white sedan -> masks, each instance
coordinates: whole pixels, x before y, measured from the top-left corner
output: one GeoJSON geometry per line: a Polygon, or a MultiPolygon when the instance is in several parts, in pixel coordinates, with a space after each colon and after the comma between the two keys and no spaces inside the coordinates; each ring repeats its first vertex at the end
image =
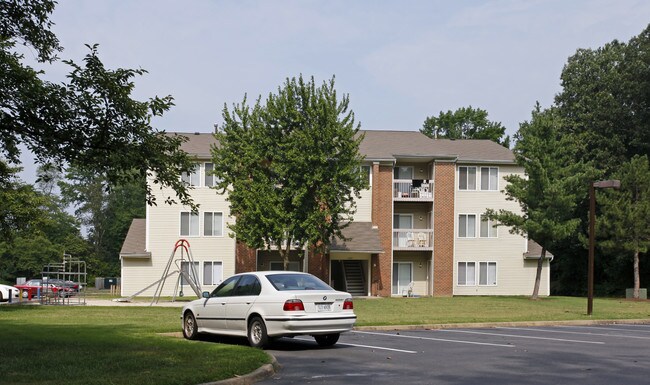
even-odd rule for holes
{"type": "Polygon", "coordinates": [[[225,280],[212,293],[203,292],[203,298],[191,302],[183,308],[181,317],[184,337],[188,339],[195,339],[199,333],[207,333],[237,336],[247,336],[251,346],[261,348],[268,344],[270,338],[286,336],[312,335],[320,346],[332,346],[338,341],[340,333],[351,330],[356,320],[351,294],[344,292],[336,291],[315,276],[305,273],[278,271],[267,271],[237,274],[225,280]]]}
{"type": "Polygon", "coordinates": [[[9,300],[9,298],[15,299],[19,298],[20,292],[20,290],[12,286],[11,286],[0,284],[0,302],[10,301],[9,300]]]}

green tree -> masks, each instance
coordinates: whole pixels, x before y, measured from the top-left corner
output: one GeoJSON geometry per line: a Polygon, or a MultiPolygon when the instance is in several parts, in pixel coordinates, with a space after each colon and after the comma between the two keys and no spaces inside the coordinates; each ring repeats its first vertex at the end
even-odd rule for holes
{"type": "Polygon", "coordinates": [[[289,253],[293,245],[314,247],[325,253],[333,236],[343,238],[341,230],[347,226],[355,209],[354,199],[367,184],[360,169],[362,158],[358,149],[362,138],[359,134],[359,125],[355,126],[353,111],[348,111],[349,99],[346,94],[339,101],[334,86],[334,78],[317,88],[313,78],[306,82],[301,77],[286,80],[276,94],[269,94],[264,105],[258,100],[253,107],[248,106],[245,97],[241,104],[233,106],[232,112],[225,106],[223,112],[224,124],[216,134],[220,145],[212,151],[215,174],[220,181],[217,187],[222,193],[228,190],[231,210],[237,222],[229,227],[240,240],[250,247],[258,249],[278,245],[287,270],[289,253]]]}
{"type": "MultiPolygon", "coordinates": [[[[72,68],[65,83],[51,83],[40,78],[44,75],[23,63],[24,56],[16,52],[16,45],[22,44],[33,49],[41,62],[52,62],[57,60],[56,54],[62,50],[56,37],[50,30],[52,24],[48,18],[57,3],[47,0],[0,0],[0,155],[13,164],[19,164],[19,144],[23,144],[35,155],[37,163],[70,166],[105,176],[109,187],[144,179],[152,175],[154,183],[173,188],[176,194],[165,199],[168,204],[178,200],[195,208],[187,189],[180,179],[181,172],[192,170],[193,163],[189,156],[179,149],[183,136],[169,136],[151,127],[152,117],[163,115],[173,104],[171,96],[155,97],[145,101],[134,100],[131,96],[134,86],[133,79],[147,71],[118,68],[114,70],[106,69],[98,57],[97,46],[89,46],[90,51],[81,65],[69,60],[64,62],[72,68]]],[[[155,204],[155,198],[149,185],[146,196],[148,204],[155,204]]],[[[5,225],[10,219],[0,217],[0,224],[5,225]]]]}
{"type": "Polygon", "coordinates": [[[504,177],[509,184],[504,188],[508,200],[516,201],[520,204],[521,212],[517,213],[502,209],[498,210],[488,209],[485,214],[492,220],[496,220],[498,224],[510,227],[510,232],[525,236],[542,246],[541,257],[538,262],[532,299],[538,298],[542,269],[547,250],[553,250],[559,241],[575,235],[580,220],[573,215],[580,195],[586,193],[585,166],[572,161],[576,146],[571,137],[561,136],[561,122],[554,108],[542,111],[538,103],[533,113],[531,121],[522,123],[516,136],[515,153],[517,163],[525,169],[525,177],[514,174],[504,177]]]}
{"type": "Polygon", "coordinates": [[[620,252],[626,255],[622,259],[627,263],[631,254],[633,263],[634,293],[634,298],[639,299],[640,278],[639,259],[640,253],[647,253],[650,243],[650,168],[647,156],[637,156],[629,162],[624,163],[621,168],[614,176],[622,182],[620,190],[608,190],[599,197],[599,202],[602,213],[598,218],[598,230],[606,239],[599,242],[604,248],[620,252]]]}
{"type": "Polygon", "coordinates": [[[488,120],[488,112],[479,108],[475,109],[470,106],[461,108],[453,112],[450,110],[446,112],[441,111],[437,117],[433,116],[426,118],[420,131],[424,134],[432,138],[461,139],[488,139],[509,148],[510,144],[510,137],[505,134],[505,127],[499,122],[495,122],[488,120]]]}
{"type": "Polygon", "coordinates": [[[555,102],[564,121],[564,129],[567,134],[577,136],[577,140],[584,144],[582,150],[576,154],[580,159],[591,161],[608,175],[615,171],[619,165],[630,159],[635,155],[650,155],[650,106],[648,102],[648,90],[650,86],[650,26],[626,43],[615,40],[597,49],[580,49],[570,57],[561,74],[562,91],[556,96],[555,102]]]}
{"type": "Polygon", "coordinates": [[[108,183],[105,177],[91,174],[84,170],[71,169],[66,176],[66,180],[59,183],[64,203],[74,207],[75,213],[85,228],[87,235],[87,239],[92,248],[91,256],[96,262],[93,272],[101,275],[110,276],[119,275],[119,252],[133,218],[144,217],[146,206],[145,200],[146,190],[146,181],[142,180],[126,185],[117,186],[112,189],[107,188],[108,183]]]}

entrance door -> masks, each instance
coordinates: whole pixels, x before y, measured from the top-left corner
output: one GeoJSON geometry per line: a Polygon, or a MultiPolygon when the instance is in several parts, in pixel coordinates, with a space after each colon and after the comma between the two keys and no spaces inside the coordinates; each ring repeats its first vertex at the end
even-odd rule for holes
{"type": "Polygon", "coordinates": [[[407,295],[409,286],[412,281],[412,262],[394,262],[393,265],[393,272],[392,293],[398,295],[407,295]]]}
{"type": "MultiPolygon", "coordinates": [[[[403,230],[406,229],[413,229],[413,216],[410,214],[394,214],[394,225],[395,229],[403,230]]],[[[404,247],[411,246],[413,245],[409,245],[409,236],[411,241],[413,240],[413,236],[412,232],[406,231],[398,231],[396,239],[394,239],[394,243],[399,247],[404,247]]]]}

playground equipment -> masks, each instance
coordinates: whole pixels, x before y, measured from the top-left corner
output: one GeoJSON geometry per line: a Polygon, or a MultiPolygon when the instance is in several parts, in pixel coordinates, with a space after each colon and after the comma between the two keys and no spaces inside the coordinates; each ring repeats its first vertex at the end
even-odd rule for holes
{"type": "Polygon", "coordinates": [[[156,288],[150,306],[158,302],[163,291],[165,283],[168,278],[177,274],[176,282],[173,293],[172,302],[176,300],[176,292],[181,298],[184,294],[183,287],[186,283],[193,290],[198,297],[201,297],[201,288],[195,261],[192,255],[190,245],[188,241],[184,239],[179,239],[176,243],[164,269],[160,279],[128,297],[113,300],[119,302],[131,302],[133,298],[139,295],[155,286],[156,288]],[[170,272],[173,263],[177,269],[170,272]],[[179,252],[179,256],[177,258],[177,252],[179,252]]]}
{"type": "Polygon", "coordinates": [[[55,293],[49,289],[50,285],[44,285],[40,297],[41,304],[53,304],[68,305],[73,304],[82,305],[86,305],[85,288],[87,284],[86,262],[69,254],[64,253],[62,263],[51,263],[44,266],[41,272],[43,283],[52,282],[56,280],[63,283],[63,287],[55,293]],[[78,289],[72,289],[75,285],[78,289]]]}

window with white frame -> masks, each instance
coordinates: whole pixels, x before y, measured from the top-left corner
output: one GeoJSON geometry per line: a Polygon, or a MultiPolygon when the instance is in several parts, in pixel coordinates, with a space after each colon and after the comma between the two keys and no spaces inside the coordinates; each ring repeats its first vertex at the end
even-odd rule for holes
{"type": "Polygon", "coordinates": [[[183,172],[181,176],[181,178],[182,182],[183,182],[189,186],[200,186],[200,167],[197,163],[191,173],[183,172]]]}
{"type": "Polygon", "coordinates": [[[457,281],[459,286],[476,286],[476,279],[475,262],[458,262],[458,270],[457,281]]]}
{"type": "Polygon", "coordinates": [[[459,190],[476,190],[476,167],[472,166],[459,166],[459,190]]]}
{"type": "Polygon", "coordinates": [[[220,212],[204,212],[204,236],[223,236],[223,214],[220,212]]]}
{"type": "Polygon", "coordinates": [[[497,229],[496,222],[491,220],[485,216],[481,216],[480,231],[480,237],[485,238],[497,238],[497,229]]]}
{"type": "Polygon", "coordinates": [[[199,283],[199,277],[198,272],[199,266],[199,262],[193,262],[191,265],[190,262],[182,261],[181,264],[181,269],[184,274],[181,274],[181,278],[180,285],[188,285],[189,283],[186,278],[186,276],[195,282],[199,283]]]}
{"type": "Polygon", "coordinates": [[[203,264],[203,285],[217,285],[221,283],[223,279],[223,265],[221,261],[205,261],[203,264]]]}
{"type": "Polygon", "coordinates": [[[497,282],[497,266],[496,262],[479,262],[479,285],[484,286],[496,286],[497,282]]]}
{"type": "Polygon", "coordinates": [[[498,190],[498,168],[494,167],[481,167],[481,190],[489,190],[494,191],[498,190]]]}
{"type": "Polygon", "coordinates": [[[205,162],[207,163],[204,163],[204,186],[207,187],[211,187],[215,186],[218,180],[212,173],[213,173],[214,167],[213,163],[209,162],[205,162]]]}
{"type": "Polygon", "coordinates": [[[459,214],[458,223],[458,237],[463,238],[476,238],[476,214],[459,214]]]}
{"type": "Polygon", "coordinates": [[[414,174],[413,167],[411,166],[398,166],[394,167],[394,179],[411,180],[413,179],[414,174]]]}
{"type": "Polygon", "coordinates": [[[180,212],[180,236],[199,236],[199,217],[198,213],[186,212],[180,212]]]}

